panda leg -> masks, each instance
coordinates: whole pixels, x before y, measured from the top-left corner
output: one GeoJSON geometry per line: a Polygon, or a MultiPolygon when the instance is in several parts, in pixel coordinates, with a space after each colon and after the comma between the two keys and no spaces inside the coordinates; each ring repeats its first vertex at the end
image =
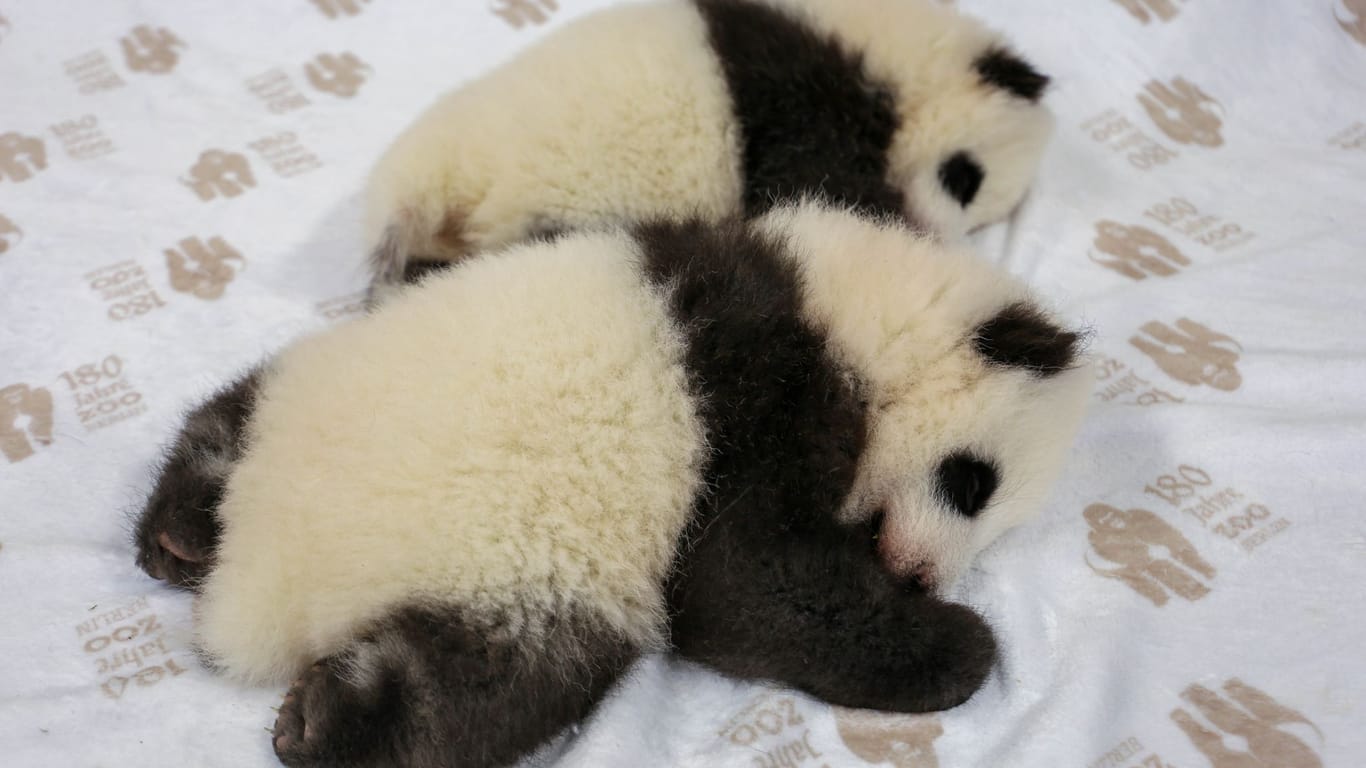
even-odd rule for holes
{"type": "Polygon", "coordinates": [[[672,641],[680,654],[737,678],[775,680],[840,706],[906,712],[946,710],[967,700],[981,686],[995,661],[996,645],[991,629],[972,610],[896,584],[878,565],[867,537],[828,531],[828,535],[797,538],[790,534],[738,530],[723,520],[710,528],[690,556],[685,573],[672,590],[672,641]]]}
{"type": "Polygon", "coordinates": [[[273,745],[279,759],[288,766],[361,766],[461,767],[508,765],[536,749],[569,725],[584,718],[638,654],[637,647],[585,615],[560,617],[535,638],[523,628],[466,621],[459,607],[425,604],[395,610],[344,651],[315,663],[287,692],[273,731],[273,745]]]}
{"type": "Polygon", "coordinates": [[[176,586],[192,588],[208,572],[221,528],[216,515],[228,477],[245,449],[245,429],[262,376],[258,368],[223,389],[188,415],[161,468],[155,487],[138,518],[135,529],[136,562],[147,574],[176,586]]]}

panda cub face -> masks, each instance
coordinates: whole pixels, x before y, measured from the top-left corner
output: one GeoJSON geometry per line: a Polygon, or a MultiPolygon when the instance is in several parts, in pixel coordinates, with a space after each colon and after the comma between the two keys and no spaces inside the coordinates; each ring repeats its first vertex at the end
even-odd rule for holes
{"type": "Polygon", "coordinates": [[[1019,283],[961,251],[893,231],[851,227],[846,220],[806,215],[781,226],[802,267],[809,314],[827,328],[834,355],[856,374],[867,414],[868,435],[855,483],[839,514],[844,521],[871,523],[878,528],[878,551],[892,573],[936,589],[950,586],[979,552],[1007,530],[1033,516],[1047,496],[1079,424],[1092,382],[1082,358],[1079,335],[1060,326],[1019,283]],[[904,266],[907,274],[888,276],[904,266]]]}
{"type": "Polygon", "coordinates": [[[1040,101],[1050,80],[1014,51],[997,33],[946,5],[928,0],[781,0],[782,4],[801,9],[814,24],[859,54],[867,76],[888,90],[896,109],[897,127],[887,150],[887,182],[902,193],[907,214],[927,230],[951,238],[1008,215],[1025,195],[1052,130],[1053,118],[1040,101]]]}

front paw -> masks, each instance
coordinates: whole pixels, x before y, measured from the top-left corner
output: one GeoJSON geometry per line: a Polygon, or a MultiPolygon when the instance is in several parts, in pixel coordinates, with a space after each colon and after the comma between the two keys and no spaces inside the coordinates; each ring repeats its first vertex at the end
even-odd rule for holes
{"type": "Polygon", "coordinates": [[[150,576],[176,586],[193,586],[209,572],[213,563],[213,552],[220,532],[215,512],[221,500],[222,482],[187,470],[167,467],[138,521],[135,540],[137,550],[136,564],[150,576]]]}

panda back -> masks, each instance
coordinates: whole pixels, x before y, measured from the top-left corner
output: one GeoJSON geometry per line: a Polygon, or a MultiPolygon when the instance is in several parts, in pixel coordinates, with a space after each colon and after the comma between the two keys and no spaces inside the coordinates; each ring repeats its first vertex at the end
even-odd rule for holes
{"type": "Polygon", "coordinates": [[[682,362],[683,342],[660,293],[642,277],[631,238],[592,233],[476,259],[404,295],[373,315],[299,343],[283,354],[264,385],[251,427],[250,449],[230,481],[221,510],[224,534],[199,612],[199,644],[227,673],[254,681],[285,678],[305,662],[334,652],[366,624],[402,603],[431,598],[456,602],[466,615],[514,628],[531,643],[552,614],[567,608],[588,610],[641,647],[658,646],[664,617],[660,588],[699,482],[705,440],[682,362]]]}

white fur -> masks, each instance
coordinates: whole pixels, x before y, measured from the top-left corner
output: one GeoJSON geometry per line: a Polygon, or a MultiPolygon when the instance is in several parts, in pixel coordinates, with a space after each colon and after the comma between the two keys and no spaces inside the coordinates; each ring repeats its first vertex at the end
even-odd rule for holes
{"type": "Polygon", "coordinates": [[[374,170],[369,191],[369,243],[378,242],[385,226],[398,221],[411,251],[426,256],[465,256],[430,238],[448,212],[455,212],[469,244],[476,250],[520,239],[541,214],[568,226],[635,220],[662,210],[715,217],[739,208],[740,156],[726,83],[706,40],[705,25],[691,4],[674,1],[625,5],[581,18],[560,29],[501,68],[442,97],[395,141],[374,170]]]}
{"type": "MultiPolygon", "coordinates": [[[[368,243],[379,244],[387,228],[397,237],[397,253],[455,260],[472,251],[513,241],[537,228],[537,215],[570,226],[664,214],[699,214],[713,218],[740,210],[740,130],[733,120],[729,91],[696,8],[684,0],[661,0],[612,8],[571,22],[497,71],[446,94],[399,137],[374,170],[368,196],[368,243]],[[455,244],[434,236],[447,219],[461,235],[455,244]]],[[[903,125],[892,140],[889,180],[903,189],[910,212],[941,235],[953,236],[1008,215],[1026,192],[1053,124],[1047,110],[980,84],[971,60],[1000,38],[974,20],[930,0],[771,0],[855,51],[861,51],[871,75],[892,87],[903,125]],[[977,198],[965,209],[947,195],[938,181],[939,163],[958,150],[970,151],[987,172],[977,198]]]]}
{"type": "Polygon", "coordinates": [[[389,304],[384,311],[300,342],[282,355],[267,378],[253,419],[249,452],[232,477],[220,512],[224,527],[216,567],[207,580],[198,612],[198,642],[231,676],[260,681],[285,679],[305,663],[337,651],[349,637],[393,606],[434,594],[464,606],[472,619],[497,618],[521,642],[533,642],[548,615],[571,606],[591,611],[634,643],[658,648],[663,620],[661,584],[699,480],[705,440],[686,387],[681,338],[669,323],[663,300],[641,280],[632,241],[621,235],[587,235],[472,261],[389,304]]]}
{"type": "Polygon", "coordinates": [[[806,312],[828,329],[835,353],[865,380],[870,408],[870,434],[856,483],[842,513],[845,520],[861,520],[880,508],[886,512],[880,547],[894,569],[905,573],[927,563],[932,581],[947,588],[981,550],[1010,528],[1033,516],[1049,492],[1081,419],[1094,376],[1083,360],[1072,370],[1041,379],[1022,370],[989,365],[971,343],[976,328],[1011,303],[1032,298],[1022,284],[958,247],[946,246],[895,227],[878,228],[836,212],[805,206],[772,213],[763,222],[773,233],[786,237],[805,275],[806,312]],[[936,492],[936,471],[941,460],[961,448],[991,459],[1001,471],[1000,484],[986,510],[971,520],[947,508],[936,492]]]}

